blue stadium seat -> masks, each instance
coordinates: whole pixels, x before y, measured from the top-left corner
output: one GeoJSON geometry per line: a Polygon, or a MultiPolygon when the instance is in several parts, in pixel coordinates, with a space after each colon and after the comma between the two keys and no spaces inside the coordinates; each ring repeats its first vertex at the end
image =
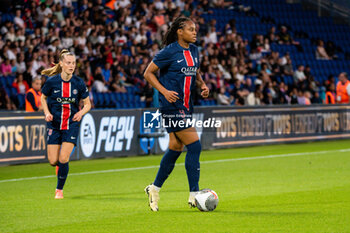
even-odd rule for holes
{"type": "Polygon", "coordinates": [[[111,99],[111,93],[103,93],[104,104],[103,104],[105,108],[109,108],[113,106],[113,103],[111,99]]]}
{"type": "Polygon", "coordinates": [[[104,106],[104,100],[103,93],[95,93],[96,95],[97,102],[96,106],[99,108],[103,108],[104,106]]]}

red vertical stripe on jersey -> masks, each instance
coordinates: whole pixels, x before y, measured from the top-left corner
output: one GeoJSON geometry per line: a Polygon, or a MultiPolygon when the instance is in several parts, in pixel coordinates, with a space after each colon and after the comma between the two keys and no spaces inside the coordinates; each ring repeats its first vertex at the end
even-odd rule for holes
{"type": "MultiPolygon", "coordinates": [[[[71,113],[70,104],[62,104],[61,122],[61,130],[68,130],[69,128],[69,118],[71,113]]],[[[71,90],[71,83],[69,82],[62,82],[62,96],[63,98],[68,97],[70,97],[71,90]]]]}
{"type": "MultiPolygon", "coordinates": [[[[184,105],[189,112],[190,91],[190,89],[192,77],[190,76],[186,76],[184,82],[184,105]]],[[[183,53],[188,67],[189,66],[194,66],[194,62],[190,51],[188,50],[184,50],[183,53]]]]}
{"type": "Polygon", "coordinates": [[[186,76],[184,82],[184,105],[189,112],[189,108],[190,94],[190,89],[192,77],[190,76],[186,76]]]}
{"type": "Polygon", "coordinates": [[[184,56],[188,67],[189,66],[194,66],[194,62],[191,54],[189,50],[184,50],[184,56]]]}

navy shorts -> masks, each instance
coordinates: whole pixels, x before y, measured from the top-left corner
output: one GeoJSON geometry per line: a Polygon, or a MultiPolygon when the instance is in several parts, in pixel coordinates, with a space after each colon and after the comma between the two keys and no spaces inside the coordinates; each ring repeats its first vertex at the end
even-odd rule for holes
{"type": "Polygon", "coordinates": [[[192,127],[194,125],[189,124],[192,120],[192,115],[189,111],[177,109],[178,110],[161,110],[163,122],[163,127],[165,127],[168,133],[181,131],[182,130],[192,127]]]}
{"type": "Polygon", "coordinates": [[[47,128],[47,144],[49,145],[51,144],[60,145],[64,142],[68,142],[73,143],[76,147],[77,143],[77,140],[79,132],[79,127],[73,127],[68,130],[60,130],[47,128]]]}

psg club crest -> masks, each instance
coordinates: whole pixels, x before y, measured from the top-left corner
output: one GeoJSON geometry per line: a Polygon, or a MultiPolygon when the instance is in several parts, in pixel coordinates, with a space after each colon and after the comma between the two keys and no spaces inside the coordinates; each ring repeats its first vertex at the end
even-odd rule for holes
{"type": "Polygon", "coordinates": [[[52,129],[48,129],[48,136],[51,136],[52,134],[53,129],[52,131],[52,129]]]}

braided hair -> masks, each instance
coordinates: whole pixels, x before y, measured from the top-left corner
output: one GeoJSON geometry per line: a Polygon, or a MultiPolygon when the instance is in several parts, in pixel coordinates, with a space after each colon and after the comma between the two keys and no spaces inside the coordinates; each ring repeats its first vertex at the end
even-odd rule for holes
{"type": "Polygon", "coordinates": [[[180,17],[176,18],[174,22],[173,22],[168,30],[165,35],[162,42],[164,47],[178,40],[177,31],[178,29],[182,29],[185,27],[185,23],[188,21],[192,21],[190,18],[186,17],[180,17]]]}

